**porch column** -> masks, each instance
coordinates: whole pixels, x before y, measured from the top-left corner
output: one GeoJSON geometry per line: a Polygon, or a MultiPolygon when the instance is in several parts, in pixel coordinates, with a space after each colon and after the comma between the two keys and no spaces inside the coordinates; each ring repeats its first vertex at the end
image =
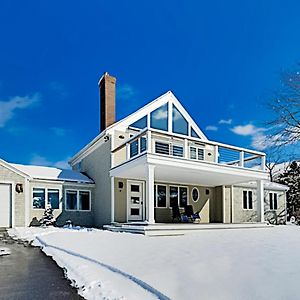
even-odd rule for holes
{"type": "Polygon", "coordinates": [[[115,204],[115,190],[114,177],[111,177],[111,223],[114,223],[114,214],[115,208],[114,210],[115,204]]]}
{"type": "Polygon", "coordinates": [[[146,218],[148,222],[148,223],[153,224],[155,223],[154,210],[155,210],[154,203],[154,172],[155,166],[153,165],[148,165],[147,168],[146,173],[147,171],[146,178],[146,218]]]}
{"type": "Polygon", "coordinates": [[[264,222],[264,185],[262,180],[257,180],[257,205],[258,221],[260,222],[264,222]]]}

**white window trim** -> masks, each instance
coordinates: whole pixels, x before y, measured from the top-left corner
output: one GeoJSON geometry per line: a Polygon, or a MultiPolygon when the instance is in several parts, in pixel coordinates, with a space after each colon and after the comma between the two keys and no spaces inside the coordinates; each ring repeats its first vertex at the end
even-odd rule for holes
{"type": "Polygon", "coordinates": [[[65,202],[64,200],[65,206],[65,211],[69,211],[73,212],[77,211],[78,212],[91,212],[92,209],[91,192],[90,190],[80,189],[66,189],[65,192],[65,202]],[[89,210],[80,210],[79,207],[79,192],[88,192],[89,194],[89,210]],[[69,191],[73,191],[77,192],[77,209],[67,209],[67,192],[69,191]]]}
{"type": "Polygon", "coordinates": [[[188,154],[188,158],[194,161],[205,161],[206,153],[206,151],[205,146],[193,145],[189,145],[188,149],[189,153],[188,154]],[[191,156],[191,147],[196,149],[196,159],[192,159],[191,156]],[[203,150],[203,159],[199,159],[199,155],[198,150],[199,149],[203,150]]]}
{"type": "Polygon", "coordinates": [[[168,195],[169,195],[167,186],[166,184],[162,184],[159,183],[154,185],[155,187],[155,208],[161,209],[162,208],[167,208],[168,206],[168,195]],[[166,206],[162,206],[158,207],[157,204],[158,204],[157,199],[157,188],[158,186],[162,186],[166,187],[166,206]]]}
{"type": "Polygon", "coordinates": [[[254,210],[254,200],[253,198],[254,194],[252,190],[247,190],[243,190],[242,195],[242,209],[246,211],[250,211],[254,210]],[[248,192],[247,193],[247,208],[244,208],[244,199],[243,197],[244,191],[248,192]],[[249,195],[250,191],[252,194],[252,208],[249,208],[249,195]]]}
{"type": "Polygon", "coordinates": [[[198,188],[199,187],[193,187],[191,190],[191,198],[193,202],[198,202],[200,198],[200,192],[198,188]],[[198,195],[197,200],[194,200],[193,197],[193,190],[196,189],[198,193],[198,195]]]}
{"type": "Polygon", "coordinates": [[[44,211],[46,208],[47,203],[48,205],[48,190],[58,190],[59,194],[59,208],[52,210],[62,210],[62,191],[61,187],[53,186],[46,186],[48,187],[42,186],[32,186],[31,191],[31,209],[35,211],[44,211]],[[33,205],[33,190],[36,189],[41,189],[45,190],[45,208],[35,208],[33,205]]]}

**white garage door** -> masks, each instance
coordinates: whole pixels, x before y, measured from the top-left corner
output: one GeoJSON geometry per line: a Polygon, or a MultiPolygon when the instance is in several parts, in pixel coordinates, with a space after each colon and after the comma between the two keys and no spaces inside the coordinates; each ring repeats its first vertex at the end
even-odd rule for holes
{"type": "Polygon", "coordinates": [[[0,182],[0,227],[10,227],[11,225],[11,185],[7,184],[1,184],[0,182]]]}

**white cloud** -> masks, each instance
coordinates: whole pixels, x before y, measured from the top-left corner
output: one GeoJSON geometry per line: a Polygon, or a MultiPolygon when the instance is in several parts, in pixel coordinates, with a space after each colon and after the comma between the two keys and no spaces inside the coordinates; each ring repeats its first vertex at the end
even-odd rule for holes
{"type": "Polygon", "coordinates": [[[206,129],[208,131],[217,131],[218,129],[218,127],[217,126],[210,125],[206,126],[205,130],[206,129]]]}
{"type": "Polygon", "coordinates": [[[265,128],[260,128],[255,126],[251,124],[246,124],[248,125],[239,125],[234,127],[230,129],[231,131],[238,135],[247,136],[252,136],[259,133],[260,132],[262,132],[266,130],[265,128]]]}
{"type": "Polygon", "coordinates": [[[221,121],[220,119],[218,123],[221,124],[225,124],[229,125],[232,124],[232,119],[224,120],[226,119],[221,119],[221,121]]]}
{"type": "Polygon", "coordinates": [[[66,135],[66,129],[61,128],[57,127],[53,127],[49,129],[56,135],[60,137],[62,137],[66,135]]]}
{"type": "Polygon", "coordinates": [[[277,147],[280,143],[278,142],[280,137],[279,136],[279,135],[270,136],[266,136],[266,135],[262,133],[258,133],[254,135],[253,134],[252,139],[251,146],[256,149],[259,150],[266,150],[266,149],[277,145],[277,147]]]}
{"type": "Polygon", "coordinates": [[[153,117],[155,120],[159,120],[166,119],[168,116],[168,111],[162,107],[162,108],[159,109],[154,112],[153,113],[153,117]]]}
{"type": "Polygon", "coordinates": [[[129,99],[136,95],[137,93],[137,92],[132,86],[127,84],[125,84],[117,86],[117,97],[120,99],[129,99]]]}
{"type": "Polygon", "coordinates": [[[44,166],[54,167],[62,169],[70,169],[70,165],[68,163],[71,157],[67,157],[66,159],[54,162],[49,160],[45,157],[38,154],[33,154],[31,159],[29,163],[33,165],[44,166]]]}
{"type": "Polygon", "coordinates": [[[37,93],[31,96],[23,96],[25,97],[16,96],[11,98],[7,101],[0,101],[0,128],[5,126],[7,122],[13,118],[16,110],[19,109],[25,109],[36,103],[40,101],[40,95],[37,93]]]}

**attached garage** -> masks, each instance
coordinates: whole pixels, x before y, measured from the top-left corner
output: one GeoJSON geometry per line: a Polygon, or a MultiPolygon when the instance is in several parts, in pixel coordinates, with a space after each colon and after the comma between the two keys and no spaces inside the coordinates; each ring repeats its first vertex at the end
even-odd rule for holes
{"type": "Polygon", "coordinates": [[[0,227],[11,227],[12,225],[12,189],[10,184],[8,184],[0,183],[0,227]]]}

